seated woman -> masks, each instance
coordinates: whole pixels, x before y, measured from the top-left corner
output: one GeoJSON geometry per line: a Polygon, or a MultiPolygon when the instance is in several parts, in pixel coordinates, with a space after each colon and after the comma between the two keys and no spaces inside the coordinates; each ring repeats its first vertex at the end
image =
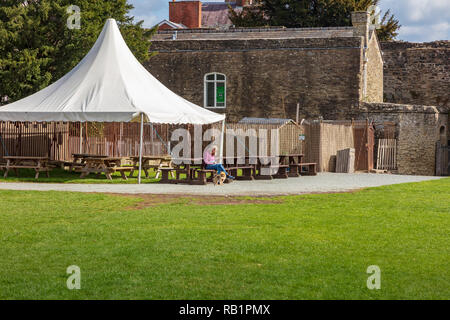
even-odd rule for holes
{"type": "Polygon", "coordinates": [[[229,179],[233,180],[235,179],[233,176],[229,175],[225,169],[222,164],[217,164],[215,158],[217,147],[213,146],[210,153],[207,148],[205,150],[203,158],[206,165],[206,169],[209,170],[216,170],[218,174],[224,172],[229,179]]]}

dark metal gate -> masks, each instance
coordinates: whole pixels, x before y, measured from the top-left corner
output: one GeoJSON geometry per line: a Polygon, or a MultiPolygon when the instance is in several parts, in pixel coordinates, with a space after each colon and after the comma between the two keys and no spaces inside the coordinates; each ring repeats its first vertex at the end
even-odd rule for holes
{"type": "Polygon", "coordinates": [[[436,147],[436,176],[448,176],[450,171],[450,161],[449,163],[450,155],[450,150],[449,146],[444,146],[439,142],[437,142],[436,147]]]}

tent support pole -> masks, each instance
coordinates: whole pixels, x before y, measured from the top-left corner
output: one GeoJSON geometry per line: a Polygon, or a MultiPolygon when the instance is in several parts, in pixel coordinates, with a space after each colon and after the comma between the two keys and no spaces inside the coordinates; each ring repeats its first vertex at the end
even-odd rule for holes
{"type": "Polygon", "coordinates": [[[138,180],[138,184],[141,184],[141,178],[142,172],[141,174],[142,168],[142,163],[143,145],[143,138],[144,120],[144,115],[145,114],[141,113],[141,117],[140,136],[140,140],[139,159],[139,167],[138,180]]]}
{"type": "Polygon", "coordinates": [[[83,124],[84,123],[80,122],[80,136],[79,149],[79,153],[82,154],[83,152],[82,153],[83,147],[83,124]]]}
{"type": "Polygon", "coordinates": [[[225,118],[222,122],[221,140],[220,153],[220,163],[223,164],[223,160],[224,140],[225,124],[225,118]]]}

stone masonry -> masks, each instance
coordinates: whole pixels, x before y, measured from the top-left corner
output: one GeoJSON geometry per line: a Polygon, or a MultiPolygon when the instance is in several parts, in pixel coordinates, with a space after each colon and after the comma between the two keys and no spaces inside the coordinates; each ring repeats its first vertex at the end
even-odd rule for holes
{"type": "Polygon", "coordinates": [[[246,116],[260,117],[295,118],[297,102],[301,103],[300,118],[316,118],[321,115],[329,119],[344,119],[349,111],[359,104],[361,89],[362,39],[352,38],[321,38],[238,40],[203,40],[154,41],[152,47],[159,52],[147,66],[155,77],[172,90],[198,105],[204,106],[204,76],[211,72],[225,73],[227,80],[226,109],[212,109],[217,112],[226,112],[229,121],[234,122],[246,116]]]}
{"type": "Polygon", "coordinates": [[[381,43],[383,54],[383,58],[385,62],[384,69],[384,93],[386,102],[399,103],[431,105],[435,105],[450,108],[450,41],[435,41],[437,42],[425,43],[391,42],[385,42],[381,43]]]}
{"type": "Polygon", "coordinates": [[[443,108],[430,106],[408,105],[385,103],[361,103],[360,119],[368,118],[376,122],[392,121],[397,123],[397,161],[399,174],[418,175],[424,175],[435,176],[435,162],[436,144],[440,139],[440,127],[447,128],[448,122],[448,112],[443,108]]]}
{"type": "Polygon", "coordinates": [[[282,28],[215,30],[178,30],[177,39],[173,41],[173,32],[163,31],[154,37],[152,49],[158,52],[146,66],[162,83],[178,94],[198,105],[204,106],[204,79],[206,74],[214,72],[226,75],[226,108],[211,110],[226,113],[228,121],[235,122],[246,116],[259,117],[296,118],[296,103],[300,103],[300,118],[315,118],[322,116],[327,119],[348,119],[348,114],[355,111],[361,101],[382,102],[383,92],[383,63],[375,33],[369,31],[367,12],[358,12],[353,15],[355,27],[290,29],[282,28]]]}

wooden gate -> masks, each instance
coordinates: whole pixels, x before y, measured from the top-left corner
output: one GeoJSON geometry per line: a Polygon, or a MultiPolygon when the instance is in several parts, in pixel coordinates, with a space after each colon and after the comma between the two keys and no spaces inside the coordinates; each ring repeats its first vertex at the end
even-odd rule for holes
{"type": "Polygon", "coordinates": [[[355,170],[360,171],[369,171],[374,169],[374,154],[375,134],[375,130],[372,124],[370,126],[367,120],[366,125],[362,126],[354,125],[354,133],[355,155],[355,170]]]}
{"type": "Polygon", "coordinates": [[[379,139],[378,147],[377,164],[377,170],[397,170],[397,139],[379,139]]]}
{"type": "Polygon", "coordinates": [[[444,146],[439,142],[437,142],[436,147],[436,176],[445,176],[449,175],[450,169],[450,165],[449,161],[450,155],[450,150],[449,146],[444,146]]]}

